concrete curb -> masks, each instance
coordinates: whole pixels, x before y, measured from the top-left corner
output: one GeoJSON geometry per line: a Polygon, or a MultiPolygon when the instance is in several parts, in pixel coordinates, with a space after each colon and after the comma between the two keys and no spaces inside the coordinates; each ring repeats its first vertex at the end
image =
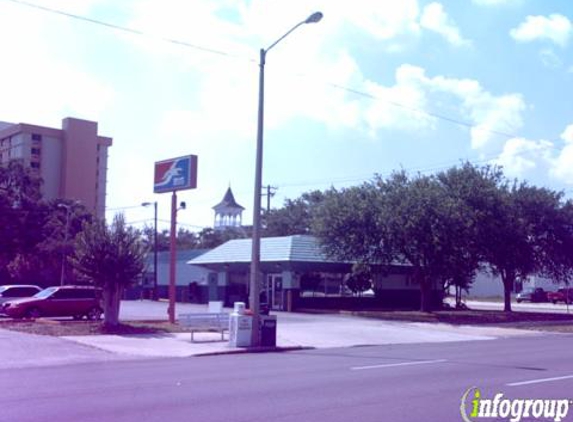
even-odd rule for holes
{"type": "Polygon", "coordinates": [[[263,353],[278,353],[296,351],[308,350],[312,350],[316,349],[315,347],[303,346],[286,346],[282,347],[260,347],[246,348],[238,350],[221,351],[201,353],[192,355],[195,357],[203,357],[210,356],[227,355],[240,354],[263,353]]]}

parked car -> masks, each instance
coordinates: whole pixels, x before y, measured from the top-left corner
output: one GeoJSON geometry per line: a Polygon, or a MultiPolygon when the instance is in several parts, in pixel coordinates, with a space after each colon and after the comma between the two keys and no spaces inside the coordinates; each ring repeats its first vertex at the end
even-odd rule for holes
{"type": "Polygon", "coordinates": [[[78,320],[85,317],[89,320],[99,320],[103,313],[101,302],[101,290],[93,287],[85,286],[55,286],[42,290],[32,297],[13,300],[3,303],[3,312],[7,315],[14,318],[64,317],[72,317],[78,320]]]}
{"type": "Polygon", "coordinates": [[[573,303],[573,288],[561,288],[554,292],[548,292],[547,295],[548,301],[549,301],[555,304],[559,302],[563,302],[564,303],[569,304],[573,303]]]}
{"type": "Polygon", "coordinates": [[[519,293],[518,294],[516,299],[519,304],[524,301],[535,302],[547,302],[547,294],[543,288],[532,288],[530,289],[526,289],[519,293]]]}
{"type": "Polygon", "coordinates": [[[6,302],[14,299],[21,298],[29,297],[33,296],[42,290],[41,288],[35,285],[2,285],[0,288],[0,305],[6,302]]]}

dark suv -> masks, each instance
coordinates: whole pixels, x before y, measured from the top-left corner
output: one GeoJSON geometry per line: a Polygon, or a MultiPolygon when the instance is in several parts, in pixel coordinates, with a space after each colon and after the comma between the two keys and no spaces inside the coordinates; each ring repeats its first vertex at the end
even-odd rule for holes
{"type": "Polygon", "coordinates": [[[3,306],[3,312],[7,315],[14,318],[64,317],[72,317],[78,320],[85,317],[89,320],[99,320],[103,313],[101,302],[101,290],[93,287],[85,286],[55,286],[43,290],[32,297],[7,301],[3,306]]]}

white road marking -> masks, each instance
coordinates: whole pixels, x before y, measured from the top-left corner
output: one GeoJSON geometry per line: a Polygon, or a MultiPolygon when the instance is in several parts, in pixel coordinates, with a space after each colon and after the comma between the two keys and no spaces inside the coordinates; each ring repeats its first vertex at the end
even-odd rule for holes
{"type": "Polygon", "coordinates": [[[371,365],[367,366],[351,367],[350,370],[362,370],[375,369],[393,367],[404,366],[419,365],[439,363],[446,362],[446,359],[440,359],[436,360],[420,361],[406,362],[389,364],[371,365]]]}
{"type": "Polygon", "coordinates": [[[572,379],[573,375],[569,375],[567,376],[555,377],[551,378],[537,379],[526,381],[517,382],[505,384],[508,386],[512,386],[510,387],[525,385],[541,383],[557,381],[568,379],[572,379]]]}

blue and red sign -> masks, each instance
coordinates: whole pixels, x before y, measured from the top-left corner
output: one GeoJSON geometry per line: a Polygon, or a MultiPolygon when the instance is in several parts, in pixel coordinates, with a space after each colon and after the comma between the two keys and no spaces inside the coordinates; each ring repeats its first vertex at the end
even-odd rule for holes
{"type": "Polygon", "coordinates": [[[180,157],[162,161],[155,163],[154,182],[154,193],[170,192],[189,189],[193,189],[197,187],[197,156],[193,155],[180,157]]]}

